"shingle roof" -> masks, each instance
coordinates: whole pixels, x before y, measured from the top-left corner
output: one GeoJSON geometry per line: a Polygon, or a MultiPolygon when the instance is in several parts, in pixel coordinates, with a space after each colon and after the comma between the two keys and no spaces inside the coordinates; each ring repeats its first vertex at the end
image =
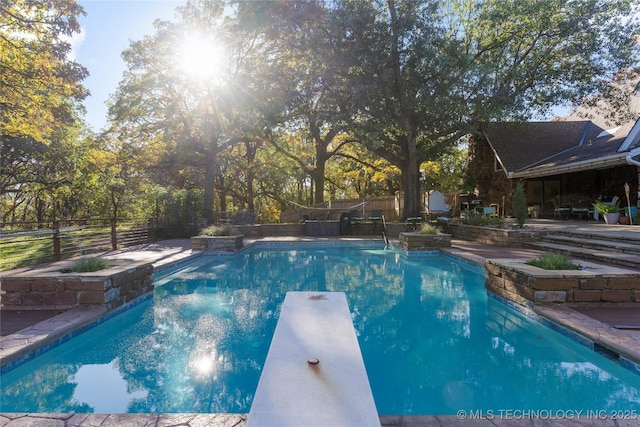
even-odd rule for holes
{"type": "Polygon", "coordinates": [[[583,137],[590,121],[574,121],[570,122],[525,122],[521,123],[509,122],[494,122],[483,125],[481,131],[487,139],[507,172],[515,172],[564,151],[578,146],[583,137]]]}
{"type": "Polygon", "coordinates": [[[576,121],[533,122],[519,123],[506,122],[484,124],[482,131],[508,174],[513,177],[524,176],[534,177],[561,173],[571,170],[604,168],[626,163],[625,157],[629,150],[640,147],[640,140],[623,152],[617,152],[636,122],[630,122],[614,129],[604,129],[590,121],[576,121]]]}
{"type": "Polygon", "coordinates": [[[582,144],[572,148],[564,152],[559,153],[535,164],[529,165],[521,170],[533,171],[546,169],[581,162],[596,161],[613,156],[623,157],[624,153],[618,153],[619,148],[634,124],[630,123],[617,129],[614,127],[615,133],[610,133],[594,125],[590,126],[591,130],[587,132],[587,136],[582,144]]]}

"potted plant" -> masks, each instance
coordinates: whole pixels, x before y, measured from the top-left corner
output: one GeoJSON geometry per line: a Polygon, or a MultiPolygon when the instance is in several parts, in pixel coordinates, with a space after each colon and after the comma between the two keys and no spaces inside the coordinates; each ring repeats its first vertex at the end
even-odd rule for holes
{"type": "Polygon", "coordinates": [[[616,203],[612,205],[603,202],[599,202],[594,204],[594,208],[598,213],[604,215],[605,223],[610,224],[617,224],[622,210],[619,206],[619,201],[616,201],[616,203]]]}

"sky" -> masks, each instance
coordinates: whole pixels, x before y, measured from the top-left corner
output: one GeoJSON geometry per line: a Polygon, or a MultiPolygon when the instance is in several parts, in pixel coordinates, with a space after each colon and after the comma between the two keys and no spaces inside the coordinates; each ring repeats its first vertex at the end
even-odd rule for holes
{"type": "Polygon", "coordinates": [[[125,64],[120,55],[129,46],[129,42],[142,39],[144,35],[150,35],[154,33],[153,23],[156,19],[175,20],[175,9],[186,1],[166,0],[79,0],[80,5],[85,9],[86,16],[78,18],[82,31],[71,40],[74,58],[77,62],[87,68],[90,74],[83,82],[92,94],[84,102],[87,111],[85,119],[90,127],[97,132],[105,127],[107,110],[106,102],[115,91],[125,69],[125,64]]]}

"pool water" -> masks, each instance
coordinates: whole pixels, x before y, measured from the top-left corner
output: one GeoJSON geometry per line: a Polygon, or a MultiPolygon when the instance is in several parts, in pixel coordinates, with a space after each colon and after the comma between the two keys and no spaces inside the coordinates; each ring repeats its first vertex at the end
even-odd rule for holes
{"type": "Polygon", "coordinates": [[[346,293],[379,414],[455,414],[459,411],[543,410],[548,411],[640,411],[640,376],[487,296],[484,286],[484,270],[441,254],[410,254],[377,246],[291,246],[251,248],[233,256],[202,257],[184,268],[156,279],[154,296],[1,376],[0,412],[193,413],[248,413],[286,291],[342,291],[346,293]]]}

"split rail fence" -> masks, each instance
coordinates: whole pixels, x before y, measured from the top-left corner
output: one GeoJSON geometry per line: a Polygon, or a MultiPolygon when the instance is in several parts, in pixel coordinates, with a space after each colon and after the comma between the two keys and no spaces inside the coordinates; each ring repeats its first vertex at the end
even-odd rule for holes
{"type": "Polygon", "coordinates": [[[156,223],[155,219],[91,219],[45,222],[14,222],[0,223],[0,271],[3,271],[48,262],[57,261],[75,256],[102,252],[150,242],[154,240],[156,223]]]}

